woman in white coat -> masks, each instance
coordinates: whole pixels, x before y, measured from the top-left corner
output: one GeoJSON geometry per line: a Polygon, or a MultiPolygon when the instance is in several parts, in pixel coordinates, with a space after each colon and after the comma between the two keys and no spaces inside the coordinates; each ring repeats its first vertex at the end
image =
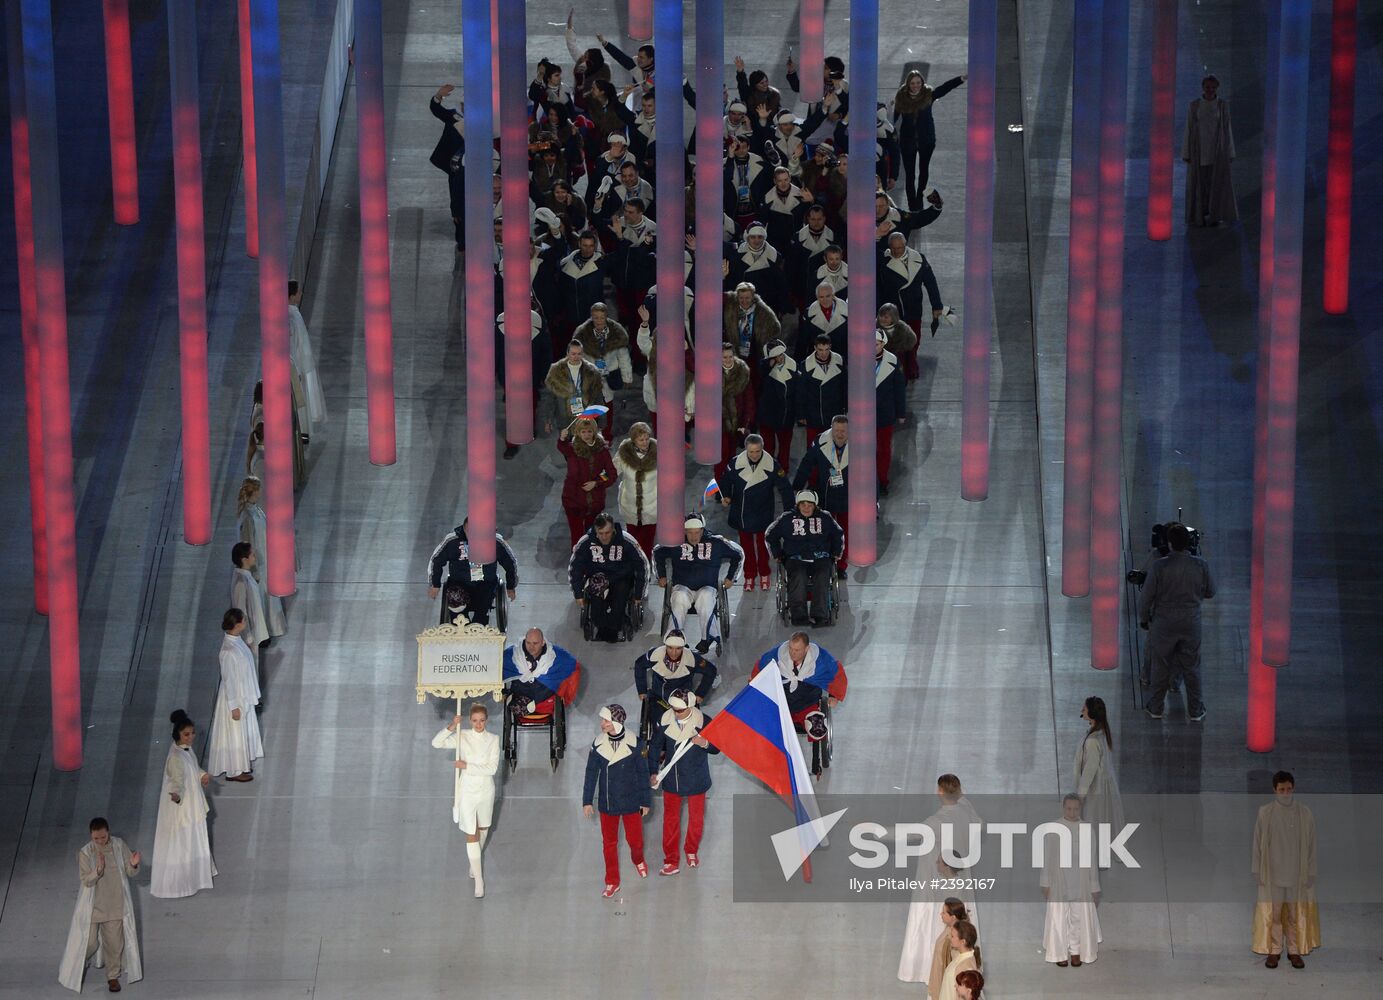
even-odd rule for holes
{"type": "Polygon", "coordinates": [[[192,895],[201,889],[212,887],[212,878],[217,874],[210,850],[206,819],[209,809],[203,789],[210,783],[210,777],[199,765],[192,748],[196,727],[183,709],[171,713],[174,741],[165,764],[155,836],[150,889],[152,895],[159,898],[178,898],[192,895]]]}
{"type": "Polygon", "coordinates": [[[240,541],[250,543],[256,556],[255,564],[249,570],[260,587],[265,613],[265,622],[270,638],[285,634],[286,622],[282,599],[268,592],[267,541],[267,517],[261,505],[262,497],[262,482],[257,478],[252,476],[244,478],[238,494],[237,509],[240,541]]]}
{"type": "Polygon", "coordinates": [[[1076,784],[1076,794],[1082,799],[1082,818],[1090,824],[1107,823],[1116,834],[1125,821],[1113,763],[1112,734],[1108,723],[1105,703],[1098,697],[1090,697],[1085,700],[1080,717],[1088,722],[1089,727],[1075,755],[1074,765],[1076,784]]]}
{"type": "Polygon", "coordinates": [[[484,704],[477,702],[471,705],[469,712],[470,728],[462,729],[460,715],[434,737],[432,743],[435,748],[456,749],[453,819],[466,837],[466,847],[476,899],[484,896],[482,852],[492,821],[495,792],[495,778],[499,765],[501,748],[498,735],[487,731],[488,710],[484,704]]]}
{"type": "Polygon", "coordinates": [[[631,425],[628,438],[620,444],[612,459],[618,473],[618,494],[620,518],[629,532],[636,540],[646,556],[651,559],[657,520],[658,483],[657,478],[657,457],[658,441],[652,436],[651,427],[642,420],[631,425]]]}

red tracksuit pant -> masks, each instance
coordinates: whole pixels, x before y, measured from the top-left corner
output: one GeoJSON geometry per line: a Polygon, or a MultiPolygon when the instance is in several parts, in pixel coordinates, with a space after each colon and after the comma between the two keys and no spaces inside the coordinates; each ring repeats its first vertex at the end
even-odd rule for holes
{"type": "Polygon", "coordinates": [[[876,467],[879,484],[885,487],[890,483],[890,473],[892,458],[892,449],[895,424],[889,424],[886,426],[877,428],[876,435],[876,467]]]}
{"type": "Polygon", "coordinates": [[[751,532],[739,531],[739,542],[745,553],[743,573],[747,581],[771,575],[771,563],[765,540],[765,532],[751,532]]]}
{"type": "Polygon", "coordinates": [[[681,831],[681,804],[685,800],[688,811],[687,835],[684,846],[685,854],[697,854],[704,827],[705,793],[680,797],[664,790],[662,844],[665,864],[679,865],[679,843],[681,831]]]}
{"type": "Polygon", "coordinates": [[[642,816],[639,811],[618,815],[599,813],[602,837],[605,872],[605,885],[617,885],[621,884],[618,856],[618,830],[622,822],[626,841],[629,847],[632,860],[635,865],[644,863],[642,816]]]}

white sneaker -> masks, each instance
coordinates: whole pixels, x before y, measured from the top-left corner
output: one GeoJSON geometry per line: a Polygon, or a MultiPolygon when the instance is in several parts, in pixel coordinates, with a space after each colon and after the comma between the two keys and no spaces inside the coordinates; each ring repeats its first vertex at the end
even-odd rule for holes
{"type": "Polygon", "coordinates": [[[475,876],[474,891],[475,898],[483,898],[484,894],[484,882],[483,877],[475,876]]]}

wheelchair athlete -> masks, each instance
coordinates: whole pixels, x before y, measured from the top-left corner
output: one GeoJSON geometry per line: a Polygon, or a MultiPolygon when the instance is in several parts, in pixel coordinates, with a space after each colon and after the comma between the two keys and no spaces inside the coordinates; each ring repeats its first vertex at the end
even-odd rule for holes
{"type": "Polygon", "coordinates": [[[631,603],[641,602],[646,598],[649,578],[649,562],[635,539],[606,512],[596,517],[593,527],[574,545],[568,567],[569,583],[576,602],[589,614],[594,639],[607,642],[622,641],[631,603]]]}
{"type": "Polygon", "coordinates": [[[765,652],[751,671],[751,679],[764,669],[775,669],[779,672],[790,713],[794,722],[799,728],[804,727],[809,714],[818,711],[824,693],[832,707],[845,699],[848,683],[844,667],[829,652],[811,640],[806,632],[794,632],[787,641],[765,652]]]}
{"type": "Polygon", "coordinates": [[[717,534],[706,532],[703,515],[692,513],[684,521],[685,541],[677,545],[661,545],[654,548],[653,558],[661,587],[671,586],[668,598],[673,628],[681,633],[690,608],[694,605],[705,624],[705,636],[695,647],[699,653],[707,653],[713,644],[721,646],[723,626],[719,613],[719,589],[731,587],[739,572],[745,556],[740,546],[717,534]],[[728,568],[721,579],[721,565],[728,562],[728,568]]]}
{"type": "Polygon", "coordinates": [[[830,624],[829,597],[834,566],[844,551],[844,532],[830,512],[819,508],[817,494],[809,489],[796,493],[796,508],[781,515],[769,526],[766,539],[769,550],[785,568],[791,624],[800,626],[808,623],[808,590],[811,595],[810,623],[815,626],[830,624]]]}
{"type": "Polygon", "coordinates": [[[557,695],[568,706],[575,697],[581,668],[570,652],[558,646],[548,644],[541,629],[532,628],[527,631],[521,646],[511,645],[504,649],[502,676],[505,697],[509,710],[520,716],[534,712],[542,702],[557,695]]]}
{"type": "Polygon", "coordinates": [[[690,690],[698,707],[709,695],[717,673],[716,665],[698,653],[688,650],[686,640],[680,631],[674,629],[668,633],[663,644],[648,650],[636,660],[634,665],[636,689],[640,700],[652,699],[663,702],[671,692],[683,688],[690,690]]]}

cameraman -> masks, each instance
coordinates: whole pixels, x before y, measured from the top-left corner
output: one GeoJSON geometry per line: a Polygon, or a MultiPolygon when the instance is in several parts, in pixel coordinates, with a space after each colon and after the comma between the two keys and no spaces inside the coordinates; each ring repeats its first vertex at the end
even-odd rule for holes
{"type": "Polygon", "coordinates": [[[1170,554],[1152,561],[1139,598],[1139,619],[1141,627],[1148,630],[1148,652],[1152,661],[1152,692],[1144,709],[1152,719],[1162,719],[1164,700],[1169,686],[1179,675],[1185,678],[1188,714],[1191,721],[1201,721],[1206,713],[1199,674],[1201,634],[1200,603],[1215,596],[1214,583],[1206,562],[1188,551],[1191,545],[1191,533],[1184,524],[1173,522],[1166,527],[1170,554]]]}

